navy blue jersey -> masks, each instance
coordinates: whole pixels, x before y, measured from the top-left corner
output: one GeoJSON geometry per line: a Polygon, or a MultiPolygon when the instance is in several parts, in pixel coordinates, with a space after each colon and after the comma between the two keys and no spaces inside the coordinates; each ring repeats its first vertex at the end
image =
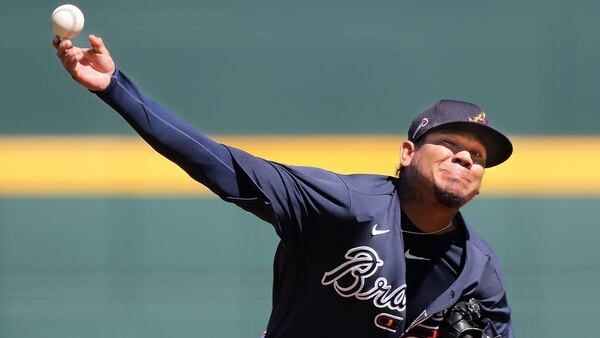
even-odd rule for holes
{"type": "Polygon", "coordinates": [[[440,234],[423,234],[402,211],[402,222],[406,265],[407,297],[407,303],[406,320],[411,322],[439,295],[453,284],[462,269],[465,237],[463,224],[456,224],[454,230],[440,234]]]}
{"type": "Polygon", "coordinates": [[[274,260],[273,307],[265,336],[288,338],[303,337],[399,337],[412,327],[416,327],[461,300],[473,298],[481,301],[486,335],[491,336],[513,337],[505,289],[495,256],[489,247],[458,214],[465,236],[464,265],[455,280],[426,304],[414,321],[407,323],[407,278],[399,193],[396,178],[377,175],[341,175],[317,168],[290,166],[258,158],[238,149],[216,143],[198,132],[140,92],[121,72],[117,71],[107,89],[97,94],[122,115],[153,148],[177,164],[192,177],[205,185],[223,199],[233,203],[272,224],[280,240],[274,260]]]}

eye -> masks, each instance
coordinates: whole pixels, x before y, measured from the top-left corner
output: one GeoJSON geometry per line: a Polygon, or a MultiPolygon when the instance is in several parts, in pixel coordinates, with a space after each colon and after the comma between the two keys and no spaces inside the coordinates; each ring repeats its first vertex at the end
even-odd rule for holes
{"type": "Polygon", "coordinates": [[[482,151],[476,150],[472,150],[471,152],[470,150],[471,157],[473,161],[475,164],[479,164],[485,167],[485,164],[486,160],[482,151]]]}
{"type": "Polygon", "coordinates": [[[478,158],[482,158],[483,156],[481,152],[479,151],[475,151],[477,150],[473,151],[470,152],[472,156],[478,158]]]}

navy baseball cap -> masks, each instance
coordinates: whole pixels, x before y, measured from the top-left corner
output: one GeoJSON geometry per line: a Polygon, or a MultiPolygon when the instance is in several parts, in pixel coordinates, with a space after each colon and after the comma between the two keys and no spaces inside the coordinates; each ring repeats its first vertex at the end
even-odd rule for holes
{"type": "Polygon", "coordinates": [[[482,143],[486,149],[487,155],[486,167],[493,167],[505,161],[511,156],[513,149],[512,143],[506,136],[490,126],[486,115],[477,105],[462,101],[442,99],[419,115],[413,120],[408,131],[408,139],[414,142],[433,130],[465,130],[474,134],[482,143]]]}

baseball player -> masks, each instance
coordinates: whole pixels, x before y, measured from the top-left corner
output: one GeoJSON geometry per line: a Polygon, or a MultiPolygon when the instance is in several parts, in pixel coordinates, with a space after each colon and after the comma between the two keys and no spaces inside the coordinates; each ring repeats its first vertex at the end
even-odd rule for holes
{"type": "Polygon", "coordinates": [[[475,104],[452,100],[441,100],[415,118],[408,129],[408,138],[400,146],[400,167],[398,177],[365,174],[341,175],[318,168],[291,166],[262,159],[235,148],[214,142],[142,93],[115,64],[100,37],[89,35],[90,48],[77,48],[68,40],[52,40],[59,58],[74,80],[93,92],[115,110],[157,151],[175,163],[225,201],[234,203],[271,224],[280,239],[274,262],[272,311],[264,336],[269,338],[346,337],[514,337],[504,282],[494,253],[467,222],[458,210],[478,194],[485,168],[496,166],[511,157],[512,146],[508,138],[490,126],[486,114],[475,104]]]}

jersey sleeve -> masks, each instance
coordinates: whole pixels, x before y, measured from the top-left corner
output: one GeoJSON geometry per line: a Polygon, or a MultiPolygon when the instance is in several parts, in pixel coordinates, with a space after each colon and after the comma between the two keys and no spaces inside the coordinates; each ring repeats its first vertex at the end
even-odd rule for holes
{"type": "Polygon", "coordinates": [[[321,169],[313,168],[288,166],[262,159],[235,148],[220,144],[200,133],[174,114],[143,94],[121,71],[117,70],[114,74],[110,84],[104,91],[96,92],[99,97],[119,113],[152,148],[179,166],[197,181],[203,184],[221,198],[237,205],[274,225],[276,232],[288,246],[299,246],[303,240],[313,232],[315,227],[345,216],[349,207],[349,194],[347,188],[338,175],[321,169]]]}
{"type": "Polygon", "coordinates": [[[220,196],[226,195],[237,196],[241,193],[236,183],[232,159],[226,147],[199,133],[177,116],[143,94],[121,71],[117,70],[113,75],[110,85],[103,91],[95,93],[121,115],[146,142],[155,150],[185,170],[191,177],[207,186],[211,191],[220,196]]]}
{"type": "MultiPolygon", "coordinates": [[[[272,207],[273,217],[270,221],[275,227],[278,234],[289,247],[301,249],[307,241],[319,237],[319,232],[327,228],[348,220],[351,207],[349,190],[344,182],[337,174],[318,168],[286,165],[256,157],[238,149],[230,147],[235,167],[238,172],[245,191],[255,191],[254,195],[262,202],[272,207]]],[[[246,201],[236,203],[243,207],[246,201]]],[[[249,201],[250,206],[257,201],[249,201]]]]}

